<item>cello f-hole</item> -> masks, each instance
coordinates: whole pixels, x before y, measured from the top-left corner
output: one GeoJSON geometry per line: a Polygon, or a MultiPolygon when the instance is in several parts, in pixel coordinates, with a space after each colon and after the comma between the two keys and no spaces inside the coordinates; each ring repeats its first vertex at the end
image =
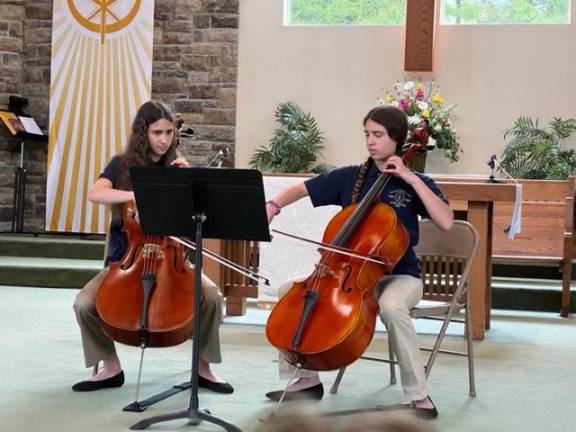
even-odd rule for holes
{"type": "Polygon", "coordinates": [[[346,287],[346,285],[352,272],[352,267],[348,263],[345,267],[345,276],[342,282],[341,287],[342,292],[346,293],[350,293],[352,291],[352,287],[346,287]]]}

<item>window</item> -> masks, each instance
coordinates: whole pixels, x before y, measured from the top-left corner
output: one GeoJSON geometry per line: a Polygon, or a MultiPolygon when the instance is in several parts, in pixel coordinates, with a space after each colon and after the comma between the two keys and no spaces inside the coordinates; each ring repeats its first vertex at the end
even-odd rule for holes
{"type": "Polygon", "coordinates": [[[404,25],[406,17],[406,0],[285,0],[285,24],[294,26],[319,25],[333,26],[342,25],[404,25]]]}
{"type": "Polygon", "coordinates": [[[441,24],[566,24],[570,22],[570,0],[442,0],[441,24]]]}

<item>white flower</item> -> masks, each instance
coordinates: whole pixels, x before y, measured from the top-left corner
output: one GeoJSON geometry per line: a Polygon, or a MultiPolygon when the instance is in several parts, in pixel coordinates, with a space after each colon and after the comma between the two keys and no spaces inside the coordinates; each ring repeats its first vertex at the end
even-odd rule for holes
{"type": "Polygon", "coordinates": [[[414,114],[416,115],[408,116],[408,121],[409,125],[419,125],[423,121],[420,115],[414,114]]]}
{"type": "Polygon", "coordinates": [[[415,87],[415,83],[412,81],[406,81],[406,82],[403,87],[404,92],[405,91],[409,91],[415,87]]]}
{"type": "Polygon", "coordinates": [[[396,107],[399,107],[399,102],[396,100],[391,103],[389,105],[396,107]]]}
{"type": "Polygon", "coordinates": [[[437,132],[441,132],[442,128],[443,127],[439,124],[437,124],[434,126],[434,130],[437,132]]]}
{"type": "Polygon", "coordinates": [[[418,101],[417,105],[420,110],[424,110],[429,109],[429,104],[427,102],[423,101],[418,101]]]}

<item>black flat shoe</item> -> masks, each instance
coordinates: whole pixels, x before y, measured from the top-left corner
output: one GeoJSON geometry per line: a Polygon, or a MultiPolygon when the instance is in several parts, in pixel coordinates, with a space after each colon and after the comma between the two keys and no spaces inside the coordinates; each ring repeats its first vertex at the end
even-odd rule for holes
{"type": "Polygon", "coordinates": [[[214,382],[207,379],[199,375],[198,378],[199,378],[198,385],[199,387],[208,389],[217,393],[233,393],[234,389],[229,383],[223,382],[214,382]]]}
{"type": "Polygon", "coordinates": [[[103,380],[97,381],[84,381],[77,383],[72,386],[72,390],[78,392],[86,392],[99,390],[104,388],[108,388],[121,387],[124,383],[125,379],[123,370],[116,375],[112,377],[103,380]]]}
{"type": "Polygon", "coordinates": [[[415,402],[412,402],[411,407],[413,409],[416,416],[423,419],[434,419],[438,417],[438,412],[431,398],[429,397],[428,397],[433,407],[431,408],[422,408],[416,407],[415,402]]]}
{"type": "MultiPolygon", "coordinates": [[[[324,392],[323,384],[320,383],[314,386],[300,390],[289,392],[291,391],[286,392],[283,401],[310,400],[321,400],[323,396],[324,392]]],[[[279,401],[283,393],[283,390],[279,390],[266,393],[266,397],[271,400],[275,401],[279,401]]]]}

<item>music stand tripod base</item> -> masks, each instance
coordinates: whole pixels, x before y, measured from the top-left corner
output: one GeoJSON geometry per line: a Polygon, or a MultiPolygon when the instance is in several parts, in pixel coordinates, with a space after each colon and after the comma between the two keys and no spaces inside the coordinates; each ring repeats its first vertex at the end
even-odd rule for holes
{"type": "Polygon", "coordinates": [[[196,425],[205,420],[218,425],[231,432],[242,432],[242,430],[235,426],[211,415],[208,410],[200,408],[192,409],[159,416],[143,420],[130,427],[131,430],[142,430],[156,423],[185,418],[189,418],[189,424],[196,425]]]}
{"type": "Polygon", "coordinates": [[[152,405],[183,391],[187,390],[191,388],[191,383],[192,382],[188,381],[181,384],[176,385],[169,389],[141,401],[136,401],[124,407],[122,411],[133,412],[142,412],[152,405]]]}

